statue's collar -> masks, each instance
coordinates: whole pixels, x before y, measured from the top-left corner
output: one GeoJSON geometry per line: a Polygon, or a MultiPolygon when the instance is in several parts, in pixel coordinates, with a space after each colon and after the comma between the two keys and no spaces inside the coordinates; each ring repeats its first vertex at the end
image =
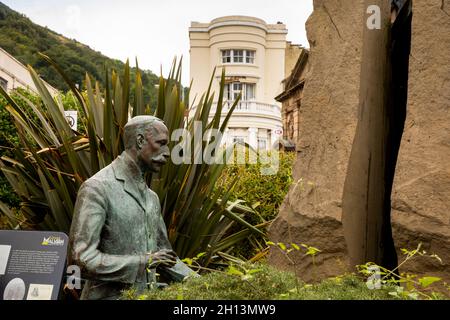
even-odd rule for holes
{"type": "Polygon", "coordinates": [[[145,183],[144,178],[144,174],[132,157],[125,151],[123,151],[121,155],[118,158],[122,161],[118,162],[122,165],[119,166],[119,171],[124,174],[121,176],[126,176],[127,178],[137,182],[138,183],[145,183]]]}
{"type": "Polygon", "coordinates": [[[143,191],[147,188],[142,171],[140,169],[134,160],[124,151],[117,159],[113,161],[112,165],[116,179],[124,181],[124,190],[134,197],[140,205],[144,208],[143,191]]]}

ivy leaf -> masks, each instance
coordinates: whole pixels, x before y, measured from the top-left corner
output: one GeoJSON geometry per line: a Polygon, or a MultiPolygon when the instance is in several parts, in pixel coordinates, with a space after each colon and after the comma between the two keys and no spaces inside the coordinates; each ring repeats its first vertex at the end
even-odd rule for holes
{"type": "Polygon", "coordinates": [[[307,250],[306,255],[309,255],[314,256],[319,252],[320,252],[322,251],[314,247],[308,247],[307,250]]]}
{"type": "Polygon", "coordinates": [[[247,271],[247,274],[253,274],[258,273],[262,271],[262,269],[251,269],[247,271]]]}
{"type": "Polygon", "coordinates": [[[203,252],[199,253],[196,257],[196,259],[198,259],[207,254],[205,253],[207,252],[203,252]]]}
{"type": "Polygon", "coordinates": [[[181,261],[187,264],[188,266],[192,266],[193,262],[193,260],[189,258],[185,258],[181,261]]]}
{"type": "Polygon", "coordinates": [[[406,255],[410,252],[406,249],[404,248],[402,248],[400,249],[403,254],[406,255]]]}
{"type": "Polygon", "coordinates": [[[227,271],[227,274],[232,275],[237,275],[242,276],[245,274],[233,266],[230,266],[227,271]]]}
{"type": "Polygon", "coordinates": [[[441,278],[437,277],[433,277],[429,276],[427,277],[423,277],[419,279],[419,284],[420,282],[421,286],[425,288],[434,283],[441,280],[441,278]]]}

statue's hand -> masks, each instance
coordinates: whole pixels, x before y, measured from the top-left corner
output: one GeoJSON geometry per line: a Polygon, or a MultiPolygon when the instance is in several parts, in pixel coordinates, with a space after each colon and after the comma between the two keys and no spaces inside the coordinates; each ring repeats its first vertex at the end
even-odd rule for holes
{"type": "Polygon", "coordinates": [[[171,250],[165,249],[152,253],[147,254],[148,259],[147,263],[147,267],[151,269],[160,266],[169,267],[169,268],[175,265],[176,263],[177,256],[175,252],[171,250]]]}

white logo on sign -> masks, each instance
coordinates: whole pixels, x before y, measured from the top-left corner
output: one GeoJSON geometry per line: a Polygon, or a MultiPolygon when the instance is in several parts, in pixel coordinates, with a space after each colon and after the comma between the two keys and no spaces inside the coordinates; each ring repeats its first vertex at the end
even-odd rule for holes
{"type": "Polygon", "coordinates": [[[44,236],[42,243],[40,244],[47,246],[63,246],[64,244],[64,239],[62,239],[58,236],[50,236],[46,238],[44,236]]]}

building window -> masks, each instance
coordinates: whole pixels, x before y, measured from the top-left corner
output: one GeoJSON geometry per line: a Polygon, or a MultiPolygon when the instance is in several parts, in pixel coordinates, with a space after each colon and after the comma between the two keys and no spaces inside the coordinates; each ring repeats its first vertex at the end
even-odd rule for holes
{"type": "Polygon", "coordinates": [[[250,101],[255,99],[255,92],[256,84],[244,83],[237,82],[233,82],[231,83],[225,84],[224,91],[224,95],[225,99],[232,101],[236,100],[239,94],[242,93],[242,100],[245,101],[250,101]]]}
{"type": "Polygon", "coordinates": [[[263,138],[258,138],[258,149],[262,150],[266,150],[267,148],[267,140],[263,138]]]}
{"type": "Polygon", "coordinates": [[[8,82],[7,80],[1,77],[0,78],[0,85],[5,91],[7,90],[7,86],[8,82]]]}
{"type": "Polygon", "coordinates": [[[244,61],[244,50],[233,50],[233,62],[236,63],[243,63],[244,61]]]}
{"type": "Polygon", "coordinates": [[[243,88],[243,84],[241,83],[232,83],[231,92],[232,92],[231,99],[233,100],[237,99],[238,95],[242,92],[243,88]]]}
{"type": "Polygon", "coordinates": [[[246,63],[250,64],[254,64],[255,55],[255,51],[250,50],[246,50],[246,63]]]}
{"type": "Polygon", "coordinates": [[[255,62],[255,55],[256,51],[255,50],[233,49],[229,49],[225,50],[222,50],[222,63],[239,63],[254,64],[255,62]]]}
{"type": "Polygon", "coordinates": [[[222,50],[222,63],[231,63],[231,50],[222,50]]]}
{"type": "Polygon", "coordinates": [[[249,101],[250,100],[254,100],[255,98],[255,89],[256,85],[254,84],[245,84],[245,91],[244,89],[245,97],[244,95],[245,100],[249,101]]]}

